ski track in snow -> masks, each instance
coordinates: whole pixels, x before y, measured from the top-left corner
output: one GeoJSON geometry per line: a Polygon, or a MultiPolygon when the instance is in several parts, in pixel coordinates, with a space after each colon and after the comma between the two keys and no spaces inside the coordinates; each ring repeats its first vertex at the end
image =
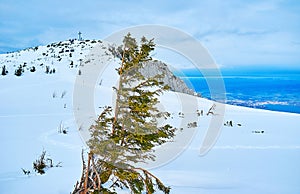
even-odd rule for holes
{"type": "MultiPolygon", "coordinates": [[[[76,128],[72,127],[70,132],[69,129],[71,127],[65,127],[67,131],[68,130],[67,134],[65,134],[59,133],[59,126],[58,128],[52,129],[43,133],[39,136],[38,140],[44,143],[57,146],[62,147],[69,149],[73,149],[77,150],[83,148],[81,147],[83,146],[70,143],[65,142],[65,139],[59,140],[60,139],[56,139],[60,136],[64,136],[68,137],[68,135],[76,135],[74,134],[80,135],[78,129],[75,133],[76,128]]],[[[64,124],[66,124],[66,126],[74,125],[75,123],[74,118],[71,118],[69,119],[61,122],[64,124]]]]}

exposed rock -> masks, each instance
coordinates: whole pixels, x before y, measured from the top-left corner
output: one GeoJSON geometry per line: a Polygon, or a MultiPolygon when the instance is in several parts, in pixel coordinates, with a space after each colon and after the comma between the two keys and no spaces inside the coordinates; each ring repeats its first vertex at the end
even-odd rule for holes
{"type": "Polygon", "coordinates": [[[147,61],[141,71],[142,74],[147,78],[152,77],[158,74],[163,74],[164,76],[162,79],[162,81],[166,84],[170,86],[171,90],[172,91],[194,95],[195,93],[194,91],[187,86],[183,80],[176,76],[171,72],[166,64],[160,61],[147,61]]]}

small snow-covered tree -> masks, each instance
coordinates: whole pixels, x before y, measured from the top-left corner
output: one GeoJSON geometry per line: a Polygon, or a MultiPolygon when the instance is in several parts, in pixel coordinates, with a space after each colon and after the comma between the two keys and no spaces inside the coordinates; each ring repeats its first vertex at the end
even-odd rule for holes
{"type": "Polygon", "coordinates": [[[57,167],[61,167],[61,162],[59,162],[59,163],[55,165],[53,164],[53,160],[51,158],[47,157],[46,156],[46,151],[43,151],[41,155],[40,155],[38,159],[36,159],[33,163],[33,167],[34,171],[42,175],[43,174],[45,174],[46,170],[50,168],[57,167]]]}
{"type": "Polygon", "coordinates": [[[46,68],[45,73],[48,74],[50,73],[50,67],[48,66],[44,67],[46,68]]]}
{"type": "Polygon", "coordinates": [[[36,70],[35,66],[33,66],[30,68],[30,72],[35,72],[36,70]]]}
{"type": "Polygon", "coordinates": [[[7,76],[8,72],[5,65],[3,67],[2,65],[2,70],[1,75],[5,76],[6,74],[7,76]]]}
{"type": "Polygon", "coordinates": [[[18,65],[20,66],[15,70],[15,75],[17,76],[21,76],[23,74],[24,70],[22,65],[18,65]]]}

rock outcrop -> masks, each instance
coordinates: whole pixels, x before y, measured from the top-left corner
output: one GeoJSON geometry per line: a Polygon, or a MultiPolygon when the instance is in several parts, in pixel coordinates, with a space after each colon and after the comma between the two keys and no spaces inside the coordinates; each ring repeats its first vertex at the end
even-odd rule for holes
{"type": "Polygon", "coordinates": [[[170,86],[171,91],[172,91],[189,94],[191,95],[195,95],[195,92],[187,86],[185,82],[183,80],[176,76],[171,72],[166,64],[160,61],[155,60],[153,61],[149,61],[145,62],[144,66],[141,71],[142,75],[143,75],[146,77],[152,77],[158,74],[163,74],[164,76],[161,81],[163,81],[165,84],[170,86]]]}

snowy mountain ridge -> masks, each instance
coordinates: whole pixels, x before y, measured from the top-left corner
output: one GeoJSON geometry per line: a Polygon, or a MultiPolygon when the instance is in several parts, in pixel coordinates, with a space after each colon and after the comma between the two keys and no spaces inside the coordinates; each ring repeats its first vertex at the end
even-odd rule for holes
{"type": "MultiPolygon", "coordinates": [[[[66,68],[70,69],[69,73],[81,75],[80,67],[90,62],[85,60],[87,55],[90,53],[91,49],[97,46],[104,50],[104,53],[109,56],[109,60],[113,60],[114,58],[110,48],[114,46],[109,43],[98,40],[84,40],[80,41],[75,39],[69,39],[71,40],[61,41],[56,43],[52,43],[45,46],[38,46],[14,52],[0,55],[0,72],[2,76],[12,76],[10,75],[22,76],[29,73],[40,72],[48,74],[52,74],[60,72],[61,68],[66,68]]],[[[186,85],[181,79],[177,77],[171,72],[166,64],[158,60],[154,60],[146,63],[142,73],[148,76],[153,76],[159,72],[165,75],[163,81],[170,86],[172,91],[174,91],[193,95],[196,93],[186,85]]]]}

